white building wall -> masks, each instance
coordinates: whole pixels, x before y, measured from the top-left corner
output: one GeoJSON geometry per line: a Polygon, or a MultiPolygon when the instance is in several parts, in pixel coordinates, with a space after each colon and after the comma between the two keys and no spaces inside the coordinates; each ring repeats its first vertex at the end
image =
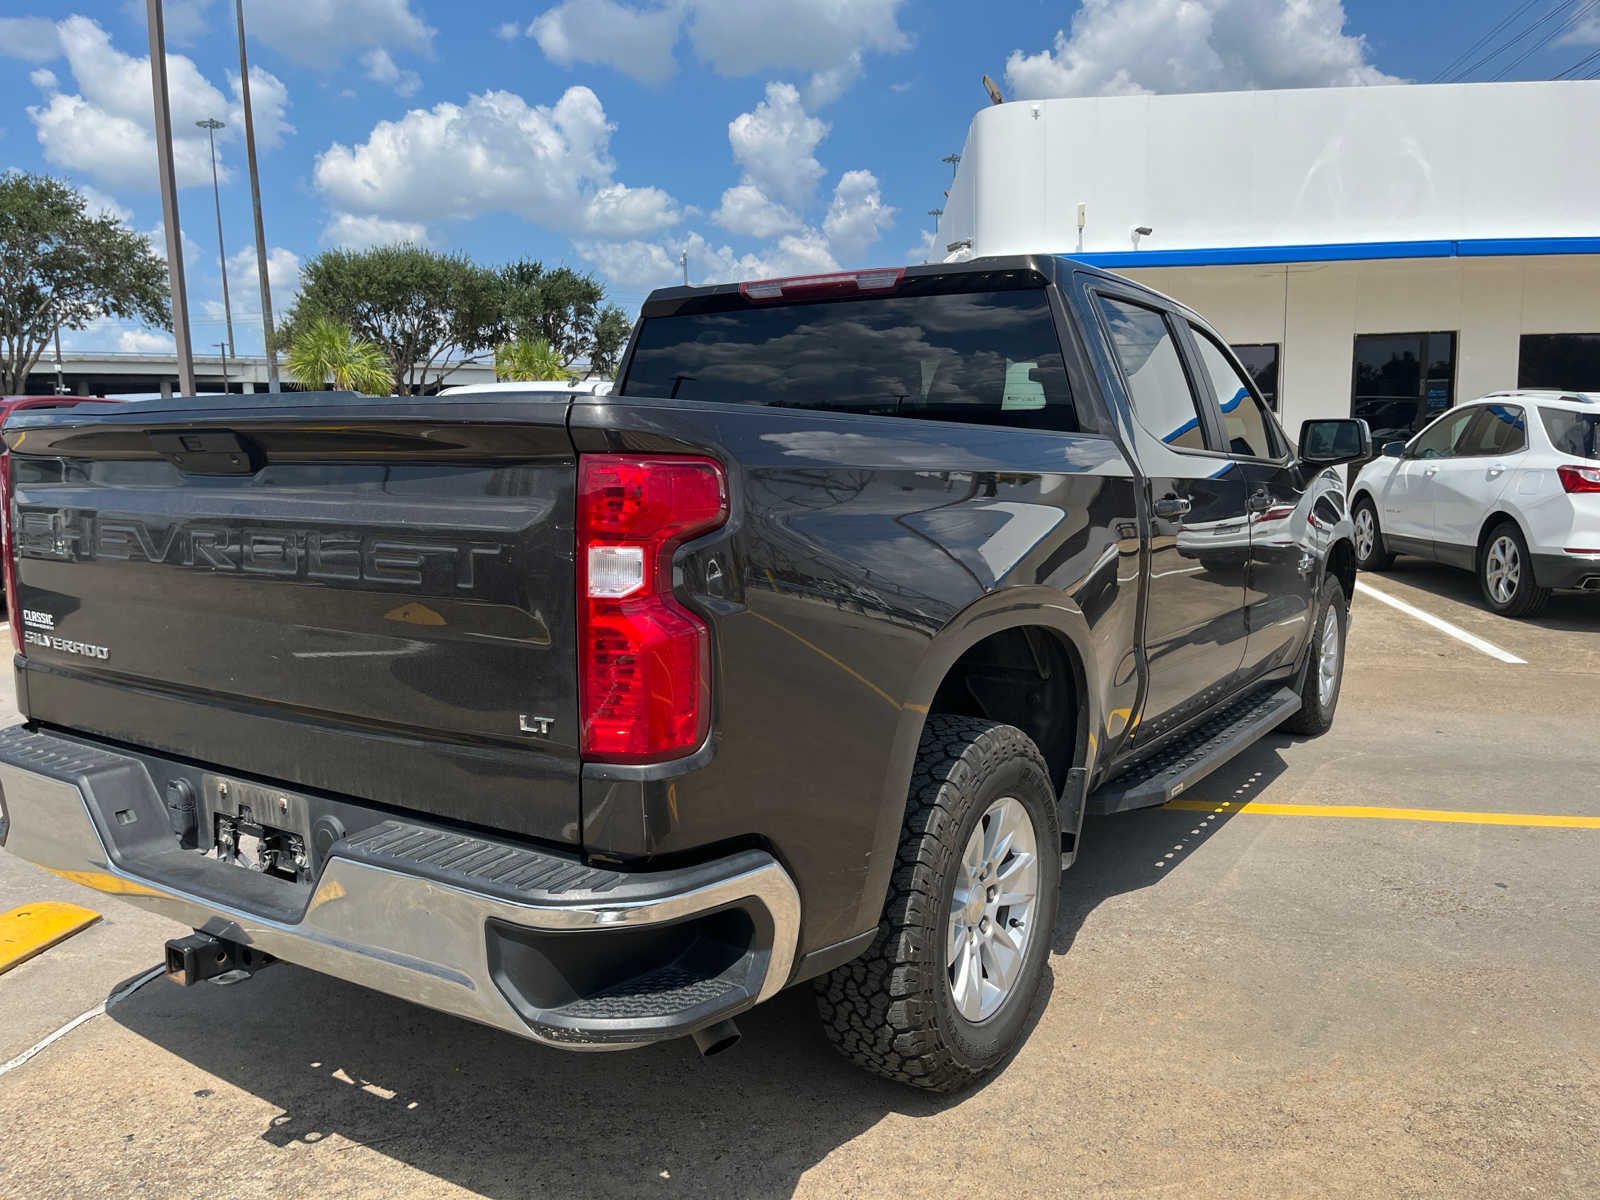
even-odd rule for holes
{"type": "Polygon", "coordinates": [[[1600,236],[1599,80],[1372,87],[1020,101],[982,109],[972,120],[956,181],[939,224],[938,247],[969,238],[975,255],[1131,251],[1130,227],[1153,226],[1139,250],[1496,238],[1600,236]],[[1087,209],[1083,243],[1077,243],[1076,214],[1080,201],[1087,209]]]}
{"type": "Polygon", "coordinates": [[[1309,417],[1350,415],[1354,339],[1358,334],[1451,331],[1458,333],[1454,404],[1516,385],[1522,333],[1600,332],[1600,264],[1589,254],[1484,258],[1406,259],[1272,265],[1153,268],[1123,272],[1129,277],[1179,299],[1205,316],[1230,342],[1280,344],[1280,417],[1292,436],[1309,417]]]}

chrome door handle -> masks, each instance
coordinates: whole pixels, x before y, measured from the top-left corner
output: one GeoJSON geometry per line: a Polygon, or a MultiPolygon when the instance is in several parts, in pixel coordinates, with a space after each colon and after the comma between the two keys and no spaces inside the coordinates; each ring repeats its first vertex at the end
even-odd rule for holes
{"type": "Polygon", "coordinates": [[[1423,472],[1426,477],[1431,477],[1437,474],[1439,468],[1435,467],[1428,467],[1423,472]]]}
{"type": "Polygon", "coordinates": [[[1173,497],[1168,497],[1156,501],[1154,507],[1156,516],[1167,519],[1179,517],[1188,513],[1191,508],[1191,503],[1187,498],[1173,497]]]}
{"type": "Polygon", "coordinates": [[[1490,478],[1493,478],[1504,472],[1505,468],[1503,464],[1495,464],[1489,468],[1487,473],[1490,478]]]}

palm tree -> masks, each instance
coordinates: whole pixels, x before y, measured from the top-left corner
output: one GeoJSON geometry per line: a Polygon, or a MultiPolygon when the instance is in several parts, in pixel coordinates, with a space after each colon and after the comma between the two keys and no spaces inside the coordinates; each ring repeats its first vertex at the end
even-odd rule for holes
{"type": "Polygon", "coordinates": [[[296,333],[290,342],[286,358],[288,371],[298,382],[313,387],[322,387],[330,382],[334,388],[377,395],[390,393],[393,382],[390,366],[380,347],[373,342],[357,338],[349,327],[331,318],[317,317],[296,333]]]}
{"type": "Polygon", "coordinates": [[[495,351],[495,368],[497,379],[522,382],[533,381],[563,381],[571,379],[573,375],[546,339],[519,338],[501,345],[495,351]]]}

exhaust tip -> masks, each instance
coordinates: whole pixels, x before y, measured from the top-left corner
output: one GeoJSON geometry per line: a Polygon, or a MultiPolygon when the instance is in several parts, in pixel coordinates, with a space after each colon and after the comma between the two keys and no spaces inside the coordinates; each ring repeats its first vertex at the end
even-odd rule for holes
{"type": "Polygon", "coordinates": [[[697,1050],[702,1058],[710,1058],[732,1048],[740,1040],[741,1034],[733,1019],[725,1019],[710,1026],[694,1031],[691,1036],[697,1050]]]}

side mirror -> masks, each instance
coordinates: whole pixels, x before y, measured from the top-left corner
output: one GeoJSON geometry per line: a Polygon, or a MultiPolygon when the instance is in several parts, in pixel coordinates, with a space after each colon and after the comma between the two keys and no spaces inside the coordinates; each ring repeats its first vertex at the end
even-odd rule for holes
{"type": "Polygon", "coordinates": [[[1301,427],[1298,454],[1300,462],[1309,467],[1320,469],[1369,459],[1373,456],[1371,433],[1367,421],[1357,418],[1315,419],[1304,422],[1301,427]]]}
{"type": "Polygon", "coordinates": [[[1406,443],[1402,441],[1391,441],[1384,445],[1381,452],[1384,457],[1397,458],[1404,458],[1406,443]]]}

